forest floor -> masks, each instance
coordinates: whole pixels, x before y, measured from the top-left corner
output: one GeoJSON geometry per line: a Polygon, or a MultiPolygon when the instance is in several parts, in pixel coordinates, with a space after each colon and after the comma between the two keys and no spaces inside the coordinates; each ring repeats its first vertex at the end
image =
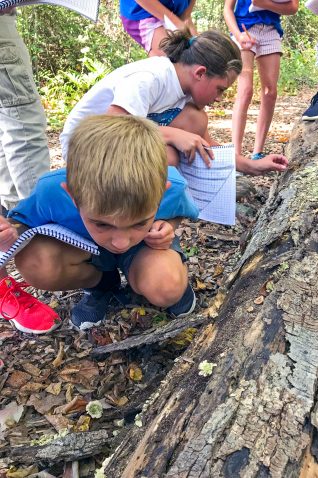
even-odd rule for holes
{"type": "MultiPolygon", "coordinates": [[[[0,410],[0,477],[23,478],[44,470],[52,476],[67,476],[71,463],[66,466],[63,456],[59,461],[50,457],[35,464],[31,452],[25,453],[25,459],[14,459],[12,451],[17,446],[45,445],[58,435],[63,442],[64,432],[89,432],[103,429],[108,435],[108,444],[115,445],[126,426],[135,426],[135,417],[142,409],[143,404],[174,364],[176,359],[193,339],[198,328],[191,327],[174,337],[172,333],[167,340],[154,340],[152,344],[104,355],[97,360],[92,355],[93,348],[123,341],[127,338],[149,336],[168,326],[171,321],[164,312],[154,309],[127,290],[115,299],[104,326],[80,333],[69,326],[70,309],[80,297],[80,291],[57,293],[33,291],[36,295],[56,309],[63,319],[63,325],[51,334],[38,336],[22,334],[5,321],[0,320],[0,410]],[[102,418],[91,418],[86,412],[86,404],[92,400],[100,400],[103,407],[102,418]]],[[[239,258],[250,230],[277,174],[272,173],[255,178],[240,177],[239,182],[248,184],[237,205],[237,222],[235,227],[217,225],[200,221],[184,221],[177,231],[188,258],[189,278],[196,292],[197,298],[196,316],[206,315],[217,291],[224,279],[232,270],[239,258]]],[[[308,105],[313,92],[308,91],[299,97],[278,97],[275,114],[266,145],[266,152],[284,153],[291,129],[308,105]]],[[[224,101],[209,112],[212,137],[221,143],[231,143],[231,125],[232,101],[224,101]]],[[[81,450],[67,450],[69,463],[78,461],[81,476],[94,476],[95,469],[101,466],[105,453],[82,459],[81,450]]],[[[250,108],[244,146],[246,155],[251,153],[259,104],[255,102],[250,108]]],[[[52,169],[63,166],[57,133],[48,132],[52,169]]],[[[19,278],[12,264],[9,273],[19,278]]]]}

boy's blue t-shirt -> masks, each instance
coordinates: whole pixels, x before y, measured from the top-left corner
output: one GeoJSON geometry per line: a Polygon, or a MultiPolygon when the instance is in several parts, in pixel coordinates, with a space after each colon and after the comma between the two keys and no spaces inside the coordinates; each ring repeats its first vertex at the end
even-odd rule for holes
{"type": "MultiPolygon", "coordinates": [[[[9,212],[8,216],[30,227],[34,227],[49,223],[54,223],[68,228],[86,238],[92,240],[80,216],[79,212],[68,193],[61,187],[61,183],[66,182],[66,168],[44,174],[38,181],[33,191],[29,197],[20,201],[18,205],[9,212]]],[[[168,179],[171,183],[170,188],[165,191],[156,215],[156,219],[168,220],[178,217],[187,217],[193,219],[198,217],[199,211],[188,192],[186,180],[182,177],[175,167],[168,166],[168,179]]]]}
{"type": "MultiPolygon", "coordinates": [[[[127,19],[136,21],[147,18],[154,16],[148,12],[139,5],[133,0],[120,0],[120,14],[127,19]]],[[[177,16],[180,17],[182,14],[188,7],[190,3],[190,0],[160,0],[161,5],[162,4],[177,16]]]]}
{"type": "Polygon", "coordinates": [[[267,10],[263,10],[256,12],[249,13],[249,8],[251,4],[251,0],[237,0],[234,12],[237,23],[240,30],[242,33],[244,30],[242,24],[248,29],[254,25],[259,24],[271,25],[276,28],[281,37],[283,35],[283,30],[281,26],[280,15],[274,12],[267,10]]]}

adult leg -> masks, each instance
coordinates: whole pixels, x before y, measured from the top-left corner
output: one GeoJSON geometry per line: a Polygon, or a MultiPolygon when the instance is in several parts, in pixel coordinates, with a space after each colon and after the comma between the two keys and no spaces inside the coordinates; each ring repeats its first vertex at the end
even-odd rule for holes
{"type": "Polygon", "coordinates": [[[0,19],[0,131],[2,148],[0,154],[1,182],[0,194],[2,203],[7,209],[11,209],[20,199],[28,196],[33,188],[38,176],[49,170],[49,154],[45,132],[46,123],[44,111],[33,79],[30,58],[27,50],[16,28],[15,15],[2,15],[0,19]]]}
{"type": "Polygon", "coordinates": [[[263,151],[266,138],[272,119],[274,112],[277,95],[277,85],[279,76],[280,60],[281,55],[277,53],[270,54],[261,56],[256,59],[261,83],[261,100],[260,109],[257,121],[256,134],[254,148],[254,153],[258,153],[263,151]]]}
{"type": "Polygon", "coordinates": [[[39,99],[28,104],[3,108],[0,108],[0,124],[2,128],[2,137],[0,157],[0,167],[5,173],[1,178],[1,184],[4,186],[1,189],[1,203],[8,209],[12,209],[20,199],[25,198],[29,196],[38,178],[43,174],[49,170],[49,154],[45,132],[45,115],[39,99]]]}
{"type": "Polygon", "coordinates": [[[186,265],[182,263],[181,256],[174,250],[155,250],[148,247],[143,247],[137,254],[133,260],[129,270],[128,281],[133,290],[137,293],[144,296],[152,304],[159,307],[168,307],[178,302],[183,295],[187,287],[188,282],[187,269],[186,265]]]}
{"type": "Polygon", "coordinates": [[[243,66],[242,71],[238,78],[237,94],[233,109],[232,122],[232,140],[235,146],[236,154],[242,154],[242,146],[243,140],[247,117],[247,113],[253,94],[253,79],[254,57],[254,53],[251,51],[241,51],[243,66]]]}

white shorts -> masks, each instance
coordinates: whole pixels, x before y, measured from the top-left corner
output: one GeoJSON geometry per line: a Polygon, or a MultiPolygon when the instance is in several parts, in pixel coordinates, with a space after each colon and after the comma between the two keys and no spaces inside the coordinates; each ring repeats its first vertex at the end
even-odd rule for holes
{"type": "MultiPolygon", "coordinates": [[[[256,24],[247,30],[250,35],[256,39],[256,43],[249,49],[255,54],[255,58],[262,56],[271,54],[276,53],[282,54],[282,38],[279,34],[275,27],[271,25],[260,24],[256,24]]],[[[232,36],[232,40],[236,43],[241,50],[242,49],[238,41],[232,36]]]]}

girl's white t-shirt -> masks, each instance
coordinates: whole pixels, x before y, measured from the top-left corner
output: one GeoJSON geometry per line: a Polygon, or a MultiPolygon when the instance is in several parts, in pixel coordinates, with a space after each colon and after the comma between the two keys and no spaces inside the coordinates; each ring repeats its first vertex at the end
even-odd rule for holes
{"type": "Polygon", "coordinates": [[[151,113],[161,113],[172,108],[178,108],[183,109],[186,104],[191,101],[191,96],[183,93],[174,65],[167,57],[152,57],[125,65],[107,75],[90,89],[73,109],[67,119],[62,133],[60,137],[63,159],[67,158],[68,143],[72,132],[79,122],[86,116],[105,113],[112,104],[125,109],[129,114],[145,117],[151,113]]]}

